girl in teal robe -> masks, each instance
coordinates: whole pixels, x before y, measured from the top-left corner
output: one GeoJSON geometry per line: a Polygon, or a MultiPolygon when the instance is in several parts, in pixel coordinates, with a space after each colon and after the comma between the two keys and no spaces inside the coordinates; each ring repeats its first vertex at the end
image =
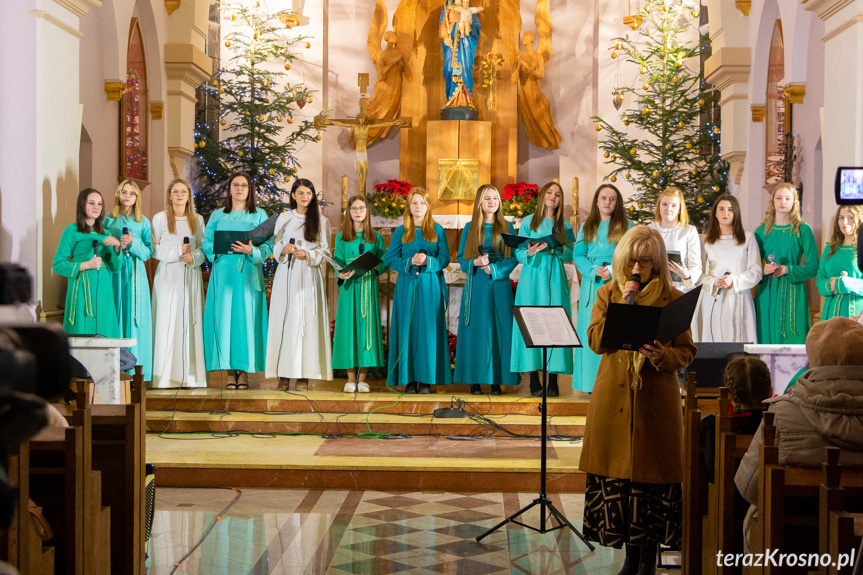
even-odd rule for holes
{"type": "Polygon", "coordinates": [[[263,263],[272,253],[272,238],[257,247],[249,243],[236,242],[231,246],[233,254],[216,254],[214,250],[215,231],[250,231],[268,219],[267,213],[256,207],[254,185],[246,173],[236,172],[230,177],[227,185],[229,192],[223,209],[218,209],[212,213],[206,228],[202,249],[212,263],[204,314],[204,350],[207,371],[228,370],[226,389],[248,389],[247,372],[264,371],[267,338],[268,320],[263,263]]]}
{"type": "Polygon", "coordinates": [[[413,188],[408,195],[404,216],[404,224],[395,229],[386,253],[385,264],[398,273],[394,294],[390,327],[387,386],[406,385],[405,393],[431,393],[430,384],[452,384],[445,313],[448,296],[443,274],[450,261],[449,247],[444,229],[433,221],[430,210],[430,198],[423,188],[413,188]]]}
{"type": "Polygon", "coordinates": [[[510,371],[513,317],[512,313],[513,293],[509,277],[517,263],[515,256],[503,243],[500,233],[515,234],[512,223],[506,222],[501,211],[501,199],[498,190],[488,183],[477,190],[472,219],[462,231],[457,258],[461,269],[467,276],[461,302],[453,381],[471,384],[471,394],[482,394],[480,384],[491,384],[491,395],[502,395],[501,385],[518,385],[518,375],[510,371]],[[481,235],[476,234],[474,226],[482,226],[481,235]]]}
{"type": "Polygon", "coordinates": [[[88,187],[79,194],[77,204],[76,224],[69,225],[63,230],[53,262],[52,268],[55,273],[68,278],[68,284],[64,310],[63,327],[70,335],[81,334],[97,334],[110,338],[120,337],[114,298],[113,272],[117,270],[119,265],[115,248],[119,246],[118,240],[104,233],[102,222],[104,216],[102,195],[96,190],[88,187]],[[94,255],[94,240],[96,245],[98,256],[94,255]]]}
{"type": "Polygon", "coordinates": [[[581,276],[581,282],[577,314],[576,332],[583,347],[575,349],[574,366],[572,384],[574,389],[587,393],[592,392],[601,358],[587,346],[587,329],[590,323],[597,290],[612,278],[612,259],[616,245],[624,234],[634,224],[626,218],[622,197],[616,186],[605,184],[598,188],[594,195],[591,210],[585,223],[579,231],[573,251],[573,260],[581,276]]]}
{"type": "Polygon", "coordinates": [[[810,327],[809,301],[804,282],[816,275],[819,265],[819,260],[815,238],[810,226],[802,221],[797,191],[791,183],[784,183],[774,188],[764,222],[755,230],[755,237],[764,262],[764,274],[757,288],[755,300],[758,344],[804,344],[810,327]],[[772,254],[773,262],[769,261],[772,254]]]}
{"type": "MultiPolygon", "coordinates": [[[[364,393],[371,391],[365,379],[369,368],[384,365],[381,322],[377,279],[386,267],[382,261],[379,266],[357,277],[351,272],[339,273],[339,287],[333,348],[332,367],[336,369],[347,369],[348,379],[343,391],[350,393],[357,391],[364,393]]],[[[343,268],[364,253],[370,252],[383,259],[385,252],[382,236],[371,227],[370,215],[363,197],[354,195],[348,202],[349,210],[343,222],[342,229],[336,238],[333,260],[343,268]]]]}
{"type": "MultiPolygon", "coordinates": [[[[531,238],[542,238],[553,234],[564,246],[552,250],[545,242],[528,242],[528,249],[518,248],[515,253],[518,261],[523,264],[515,299],[515,306],[545,305],[563,306],[571,318],[571,309],[569,283],[563,264],[572,261],[572,227],[563,218],[563,193],[559,184],[552,182],[543,186],[538,195],[536,212],[524,218],[518,235],[531,238]]],[[[539,372],[543,369],[543,350],[538,348],[527,348],[518,326],[513,324],[510,368],[514,372],[530,372],[530,392],[535,396],[542,395],[542,386],[539,372]]],[[[572,373],[572,349],[550,349],[547,354],[547,367],[549,375],[547,395],[558,396],[557,374],[572,373]]]]}
{"type": "Polygon", "coordinates": [[[133,180],[123,180],[115,191],[115,206],[105,221],[105,230],[120,241],[119,269],[114,277],[115,287],[115,301],[122,338],[135,338],[136,344],[128,349],[136,358],[136,365],[141,365],[145,381],[152,381],[153,345],[151,298],[148,277],[144,263],[151,258],[153,251],[151,222],[142,215],[140,189],[133,180]]]}
{"type": "Polygon", "coordinates": [[[863,313],[863,276],[857,262],[857,231],[863,222],[863,206],[841,206],[837,212],[834,222],[831,242],[824,249],[819,266],[816,283],[820,294],[825,297],[823,305],[821,319],[825,320],[835,317],[855,317],[863,313]]]}

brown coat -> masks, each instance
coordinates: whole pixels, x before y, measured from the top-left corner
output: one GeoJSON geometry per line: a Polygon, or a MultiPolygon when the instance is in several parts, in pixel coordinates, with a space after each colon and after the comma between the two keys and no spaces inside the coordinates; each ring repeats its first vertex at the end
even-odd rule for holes
{"type": "MultiPolygon", "coordinates": [[[[588,410],[583,446],[579,466],[581,471],[601,476],[625,479],[640,483],[680,483],[682,479],[682,412],[680,388],[676,372],[690,363],[697,352],[689,330],[665,345],[665,354],[657,367],[646,359],[641,371],[642,388],[632,390],[625,365],[625,352],[602,349],[600,345],[609,301],[621,302],[622,292],[614,281],[599,288],[587,333],[589,348],[602,356],[588,410]]],[[[675,289],[664,288],[654,305],[663,307],[683,294],[675,289]]]]}

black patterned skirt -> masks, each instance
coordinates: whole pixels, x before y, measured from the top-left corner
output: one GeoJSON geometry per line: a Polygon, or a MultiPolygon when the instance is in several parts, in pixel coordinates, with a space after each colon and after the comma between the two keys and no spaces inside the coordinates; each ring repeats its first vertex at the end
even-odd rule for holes
{"type": "Polygon", "coordinates": [[[587,473],[586,480],[583,532],[586,538],[608,547],[621,548],[622,544],[642,545],[651,540],[676,549],[680,549],[682,530],[682,492],[680,484],[653,484],[637,483],[627,480],[600,476],[587,473]]]}

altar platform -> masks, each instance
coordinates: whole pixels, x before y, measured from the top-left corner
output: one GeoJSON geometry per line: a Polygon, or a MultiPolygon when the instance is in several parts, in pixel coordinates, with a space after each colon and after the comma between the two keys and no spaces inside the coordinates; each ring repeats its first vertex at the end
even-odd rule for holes
{"type": "MultiPolygon", "coordinates": [[[[370,394],[347,394],[337,391],[344,382],[313,383],[311,391],[290,393],[268,387],[269,382],[261,382],[266,389],[230,391],[217,388],[147,391],[147,460],[157,466],[157,485],[177,487],[260,487],[352,489],[416,489],[430,491],[450,491],[469,488],[507,492],[539,490],[540,436],[539,398],[528,397],[526,384],[499,396],[468,394],[468,385],[440,386],[432,395],[401,395],[374,383],[370,394]],[[469,417],[449,418],[435,416],[436,409],[460,405],[469,417]]],[[[561,378],[562,397],[549,399],[549,418],[548,491],[553,492],[581,492],[584,488],[584,475],[577,471],[588,401],[571,397],[568,378],[561,378]]]]}

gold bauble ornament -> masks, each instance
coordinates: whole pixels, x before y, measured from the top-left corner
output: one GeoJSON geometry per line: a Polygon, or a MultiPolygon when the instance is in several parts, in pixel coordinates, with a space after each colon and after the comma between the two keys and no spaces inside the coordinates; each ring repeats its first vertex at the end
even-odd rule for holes
{"type": "Polygon", "coordinates": [[[627,172],[625,177],[628,179],[631,179],[632,177],[632,176],[631,172],[627,172]]]}
{"type": "Polygon", "coordinates": [[[218,87],[219,83],[218,79],[214,79],[216,80],[213,80],[213,85],[218,87]]]}
{"type": "Polygon", "coordinates": [[[204,148],[206,144],[206,142],[205,141],[201,141],[199,145],[200,148],[204,148]]]}
{"type": "Polygon", "coordinates": [[[705,104],[705,100],[703,98],[699,98],[698,100],[698,104],[702,106],[705,104]]]}
{"type": "Polygon", "coordinates": [[[610,157],[610,153],[607,151],[603,153],[605,159],[606,157],[606,159],[610,157]]]}
{"type": "Polygon", "coordinates": [[[287,121],[287,123],[292,124],[293,122],[293,118],[292,116],[288,116],[287,121]]]}
{"type": "Polygon", "coordinates": [[[643,64],[640,69],[640,73],[643,74],[647,73],[646,72],[646,68],[643,64]]]}
{"type": "Polygon", "coordinates": [[[690,172],[693,176],[697,175],[697,170],[695,169],[691,169],[690,172]]]}
{"type": "Polygon", "coordinates": [[[226,120],[222,119],[218,122],[223,126],[226,125],[226,120]]]}
{"type": "Polygon", "coordinates": [[[648,83],[644,83],[642,87],[644,91],[645,90],[648,90],[650,86],[649,85],[648,83]]]}
{"type": "Polygon", "coordinates": [[[677,125],[679,128],[683,128],[684,127],[684,123],[683,121],[679,121],[677,125]]]}
{"type": "Polygon", "coordinates": [[[284,119],[284,117],[282,116],[278,116],[278,122],[282,122],[284,119]]]}
{"type": "Polygon", "coordinates": [[[686,149],[690,149],[692,148],[692,144],[689,142],[688,141],[685,145],[686,149]]]}
{"type": "Polygon", "coordinates": [[[652,175],[653,178],[657,178],[659,176],[659,172],[657,171],[653,171],[651,175],[652,175]]]}
{"type": "Polygon", "coordinates": [[[225,41],[225,45],[226,47],[230,47],[231,46],[231,42],[229,41],[225,41]]]}
{"type": "Polygon", "coordinates": [[[599,132],[602,130],[602,126],[599,124],[598,123],[595,127],[595,129],[598,133],[599,132]]]}
{"type": "Polygon", "coordinates": [[[617,177],[614,175],[613,174],[610,178],[610,181],[613,183],[617,181],[617,177]]]}
{"type": "Polygon", "coordinates": [[[715,185],[714,184],[713,189],[715,192],[719,192],[720,189],[718,185],[715,185]]]}
{"type": "Polygon", "coordinates": [[[285,71],[286,70],[290,70],[291,69],[291,65],[288,63],[287,62],[284,66],[285,71]]]}
{"type": "Polygon", "coordinates": [[[718,134],[720,130],[719,129],[717,126],[715,126],[712,128],[712,132],[715,134],[718,134]]]}
{"type": "Polygon", "coordinates": [[[631,122],[629,121],[631,120],[624,120],[624,124],[625,126],[629,126],[631,122]]]}
{"type": "Polygon", "coordinates": [[[664,173],[668,173],[669,169],[669,167],[668,166],[664,166],[662,169],[663,174],[664,173]]]}
{"type": "Polygon", "coordinates": [[[312,46],[311,45],[310,42],[305,42],[305,48],[308,49],[312,46]]]}
{"type": "Polygon", "coordinates": [[[237,156],[240,157],[242,157],[244,154],[242,150],[241,150],[237,152],[237,156]]]}
{"type": "Polygon", "coordinates": [[[253,35],[253,39],[256,40],[258,39],[258,34],[256,31],[253,35]]]}
{"type": "Polygon", "coordinates": [[[265,87],[269,87],[270,86],[270,82],[267,80],[265,80],[264,85],[265,87]]]}
{"type": "Polygon", "coordinates": [[[219,87],[217,91],[218,91],[219,94],[223,94],[224,92],[224,88],[219,87]]]}
{"type": "Polygon", "coordinates": [[[322,135],[318,134],[315,136],[315,140],[317,141],[321,141],[321,136],[322,135]]]}
{"type": "Polygon", "coordinates": [[[622,49],[621,48],[621,44],[620,43],[616,43],[615,45],[615,49],[618,50],[622,49]]]}
{"type": "Polygon", "coordinates": [[[628,209],[630,212],[634,212],[635,211],[635,207],[634,205],[630,205],[628,209]]]}
{"type": "Polygon", "coordinates": [[[643,203],[639,203],[638,205],[638,209],[644,209],[644,205],[643,203]]]}
{"type": "Polygon", "coordinates": [[[263,122],[265,120],[265,116],[263,115],[259,115],[257,119],[259,120],[257,121],[263,122]]]}
{"type": "Polygon", "coordinates": [[[702,196],[698,196],[696,200],[698,203],[702,203],[704,202],[704,198],[702,196]]]}
{"type": "Polygon", "coordinates": [[[275,173],[275,170],[272,168],[269,169],[269,174],[272,175],[275,173]]]}
{"type": "Polygon", "coordinates": [[[614,52],[612,52],[610,56],[612,60],[617,58],[617,54],[614,52]]]}
{"type": "Polygon", "coordinates": [[[617,159],[616,156],[611,156],[610,161],[612,162],[616,162],[617,159]]]}
{"type": "Polygon", "coordinates": [[[635,149],[637,148],[631,148],[629,151],[630,155],[635,155],[637,150],[635,149]]]}
{"type": "Polygon", "coordinates": [[[680,82],[680,77],[677,75],[676,74],[673,78],[673,82],[677,83],[680,82]]]}
{"type": "Polygon", "coordinates": [[[282,162],[280,163],[281,167],[285,167],[286,166],[285,162],[282,162]]]}
{"type": "Polygon", "coordinates": [[[313,100],[311,95],[308,95],[306,99],[307,103],[311,103],[313,100]]]}
{"type": "Polygon", "coordinates": [[[693,19],[694,18],[698,18],[699,16],[699,12],[696,10],[692,10],[690,13],[693,19]]]}
{"type": "Polygon", "coordinates": [[[642,111],[642,114],[647,114],[649,111],[648,107],[645,106],[641,111],[642,111]]]}
{"type": "Polygon", "coordinates": [[[701,149],[699,148],[697,148],[695,152],[697,153],[695,154],[701,154],[701,149]]]}
{"type": "Polygon", "coordinates": [[[235,21],[236,17],[236,16],[232,14],[231,17],[231,21],[235,21]]]}

